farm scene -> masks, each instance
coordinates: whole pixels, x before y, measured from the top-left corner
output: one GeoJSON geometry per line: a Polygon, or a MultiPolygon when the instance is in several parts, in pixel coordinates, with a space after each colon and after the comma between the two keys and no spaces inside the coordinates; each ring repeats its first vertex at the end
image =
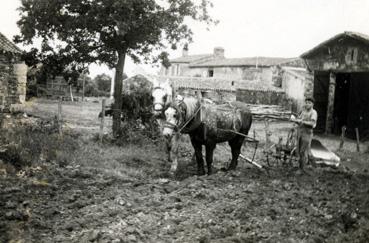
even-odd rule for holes
{"type": "Polygon", "coordinates": [[[21,0],[17,4],[17,34],[11,36],[0,33],[0,243],[52,242],[202,242],[369,242],[369,37],[361,32],[345,31],[336,33],[292,57],[240,56],[236,58],[227,57],[227,49],[221,46],[207,47],[208,55],[191,52],[197,38],[189,19],[212,29],[222,24],[222,18],[212,14],[219,0],[151,1],[137,0],[63,1],[21,0]],[[141,70],[126,74],[132,60],[136,63],[152,63],[157,66],[154,73],[141,70]],[[105,65],[114,71],[113,75],[102,73],[92,76],[96,64],[105,65]]]}

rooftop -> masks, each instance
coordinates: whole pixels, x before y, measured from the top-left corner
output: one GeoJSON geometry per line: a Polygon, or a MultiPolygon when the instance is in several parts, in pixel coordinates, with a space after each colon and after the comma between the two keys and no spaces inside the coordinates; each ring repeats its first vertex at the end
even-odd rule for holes
{"type": "Polygon", "coordinates": [[[14,53],[21,53],[21,50],[13,43],[9,40],[2,34],[0,32],[0,50],[7,52],[14,53]]]}
{"type": "Polygon", "coordinates": [[[358,32],[354,32],[346,31],[345,32],[338,34],[327,40],[321,43],[315,47],[308,51],[304,53],[299,57],[303,58],[307,58],[315,54],[318,50],[331,43],[337,40],[338,41],[345,38],[351,38],[364,42],[364,43],[369,45],[369,36],[366,35],[358,32]]]}
{"type": "Polygon", "coordinates": [[[273,86],[267,86],[263,83],[256,80],[238,80],[226,79],[203,77],[193,77],[173,76],[165,77],[163,76],[158,79],[169,79],[169,80],[175,88],[190,89],[200,90],[221,91],[235,92],[237,89],[246,90],[273,91],[278,92],[283,90],[273,86]]]}
{"type": "Polygon", "coordinates": [[[171,63],[190,63],[200,61],[204,59],[210,58],[213,57],[213,54],[200,54],[196,55],[189,55],[180,57],[173,59],[170,60],[171,63]]]}
{"type": "Polygon", "coordinates": [[[190,64],[190,67],[227,67],[234,66],[232,67],[249,66],[267,66],[265,67],[273,66],[297,60],[297,58],[290,58],[270,57],[247,57],[243,58],[229,58],[212,60],[204,62],[194,63],[190,64]]]}

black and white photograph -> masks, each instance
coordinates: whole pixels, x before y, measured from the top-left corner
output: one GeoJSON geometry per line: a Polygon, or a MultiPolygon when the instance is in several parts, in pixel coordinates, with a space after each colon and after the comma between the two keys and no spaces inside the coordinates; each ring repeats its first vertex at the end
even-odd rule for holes
{"type": "Polygon", "coordinates": [[[233,243],[253,242],[282,243],[369,243],[369,0],[75,0],[0,0],[0,243],[233,243]]]}

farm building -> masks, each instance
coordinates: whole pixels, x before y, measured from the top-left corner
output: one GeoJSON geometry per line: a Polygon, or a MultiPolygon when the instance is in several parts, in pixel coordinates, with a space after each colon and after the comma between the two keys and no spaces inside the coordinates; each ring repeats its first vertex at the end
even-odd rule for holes
{"type": "Polygon", "coordinates": [[[181,58],[170,59],[171,66],[168,68],[162,68],[161,73],[162,76],[175,76],[198,77],[203,77],[224,79],[241,80],[260,82],[267,85],[272,85],[275,75],[278,75],[278,67],[283,67],[287,66],[296,67],[306,67],[300,58],[257,57],[233,58],[226,58],[224,55],[225,50],[221,47],[215,47],[212,54],[194,55],[188,55],[188,50],[184,50],[181,58]]]}
{"type": "Polygon", "coordinates": [[[26,96],[27,67],[20,59],[21,50],[17,46],[7,39],[4,35],[0,33],[0,105],[9,108],[13,104],[24,103],[26,96]]]}
{"type": "Polygon", "coordinates": [[[358,128],[361,138],[369,138],[369,37],[360,33],[350,32],[344,32],[333,37],[301,55],[306,62],[307,68],[310,72],[310,77],[307,78],[305,93],[313,93],[315,100],[315,108],[318,113],[318,118],[317,129],[330,133],[339,133],[342,126],[346,126],[348,134],[353,137],[355,133],[355,128],[358,128]]]}
{"type": "Polygon", "coordinates": [[[160,75],[170,79],[174,85],[184,92],[195,93],[197,89],[203,96],[211,98],[214,100],[230,100],[235,99],[250,103],[259,104],[278,104],[290,107],[290,105],[282,87],[282,73],[285,73],[285,69],[292,68],[305,70],[305,66],[302,59],[296,58],[251,57],[241,58],[225,58],[224,53],[224,49],[220,47],[216,47],[212,54],[194,55],[188,55],[188,50],[184,50],[181,57],[170,60],[171,65],[168,69],[162,68],[160,75]]]}

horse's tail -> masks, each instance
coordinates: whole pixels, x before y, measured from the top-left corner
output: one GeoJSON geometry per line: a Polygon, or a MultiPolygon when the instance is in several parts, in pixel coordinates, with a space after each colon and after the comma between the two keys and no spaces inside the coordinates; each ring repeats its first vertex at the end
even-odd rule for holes
{"type": "Polygon", "coordinates": [[[251,127],[252,121],[252,115],[250,111],[248,110],[241,110],[241,115],[242,123],[241,127],[240,132],[246,135],[247,135],[251,127]]]}

